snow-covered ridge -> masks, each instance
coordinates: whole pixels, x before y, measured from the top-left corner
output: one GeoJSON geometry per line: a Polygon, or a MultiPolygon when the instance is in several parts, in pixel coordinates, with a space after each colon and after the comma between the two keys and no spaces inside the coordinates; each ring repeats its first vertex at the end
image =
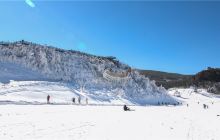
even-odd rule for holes
{"type": "MultiPolygon", "coordinates": [[[[38,79],[48,79],[54,81],[58,81],[71,83],[75,89],[84,89],[84,91],[88,91],[94,95],[102,94],[106,94],[110,93],[112,97],[116,94],[120,94],[120,98],[126,100],[133,102],[135,104],[156,104],[161,101],[168,102],[172,104],[176,102],[175,99],[168,95],[166,90],[162,87],[157,87],[154,82],[145,77],[140,75],[136,70],[129,70],[131,69],[128,65],[121,63],[113,57],[103,57],[91,55],[83,53],[76,51],[68,51],[61,49],[56,48],[37,44],[24,41],[12,42],[14,43],[6,42],[0,42],[0,64],[5,64],[16,65],[18,69],[23,68],[27,71],[35,72],[38,73],[38,79]],[[105,78],[103,74],[106,70],[110,70],[112,74],[123,73],[127,72],[126,74],[126,78],[120,82],[115,82],[115,80],[110,80],[105,78]]],[[[32,78],[27,79],[26,77],[31,77],[32,74],[27,75],[22,77],[25,79],[17,79],[13,77],[13,71],[11,76],[10,74],[10,80],[26,80],[30,81],[32,78]]],[[[0,81],[3,81],[3,77],[2,80],[0,75],[0,81]]],[[[16,69],[14,73],[16,75],[17,71],[16,69]]],[[[5,78],[7,79],[7,76],[2,76],[5,78]]],[[[6,71],[3,75],[7,73],[6,71]]]]}

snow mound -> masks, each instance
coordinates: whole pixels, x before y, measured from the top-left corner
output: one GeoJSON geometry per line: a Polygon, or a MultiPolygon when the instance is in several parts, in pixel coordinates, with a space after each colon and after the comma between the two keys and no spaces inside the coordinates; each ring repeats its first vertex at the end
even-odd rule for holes
{"type": "MultiPolygon", "coordinates": [[[[16,80],[21,81],[25,81],[46,79],[50,79],[50,81],[59,81],[69,83],[74,86],[75,89],[84,89],[84,91],[88,91],[88,94],[92,93],[92,96],[105,96],[109,97],[108,94],[115,97],[119,96],[124,99],[128,100],[134,104],[146,105],[147,104],[158,104],[158,102],[166,102],[170,104],[173,104],[177,102],[175,99],[168,95],[166,90],[162,87],[156,86],[155,82],[150,80],[144,76],[140,75],[138,71],[132,69],[127,65],[120,62],[113,57],[104,57],[91,55],[76,51],[69,50],[69,51],[48,46],[45,46],[24,41],[14,42],[15,43],[6,42],[0,43],[0,61],[2,65],[2,69],[6,70],[0,77],[0,81],[16,80]],[[11,72],[8,68],[13,69],[11,72]],[[126,77],[122,76],[126,73],[126,77]]],[[[105,99],[103,97],[101,100],[105,99]]]]}

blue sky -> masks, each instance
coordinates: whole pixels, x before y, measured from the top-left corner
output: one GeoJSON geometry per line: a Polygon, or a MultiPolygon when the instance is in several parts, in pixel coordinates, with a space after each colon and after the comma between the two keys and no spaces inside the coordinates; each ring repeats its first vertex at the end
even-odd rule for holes
{"type": "Polygon", "coordinates": [[[103,2],[99,1],[85,1],[81,2],[73,1],[49,1],[45,2],[35,0],[31,5],[30,0],[13,1],[7,2],[3,0],[0,3],[0,40],[5,41],[14,41],[22,39],[43,44],[47,44],[66,49],[78,50],[97,55],[108,56],[116,56],[119,60],[135,68],[156,70],[186,74],[193,74],[209,66],[214,67],[220,67],[220,2],[192,2],[158,1],[154,2],[148,1],[141,1],[137,2],[131,1],[107,1],[103,2]]]}

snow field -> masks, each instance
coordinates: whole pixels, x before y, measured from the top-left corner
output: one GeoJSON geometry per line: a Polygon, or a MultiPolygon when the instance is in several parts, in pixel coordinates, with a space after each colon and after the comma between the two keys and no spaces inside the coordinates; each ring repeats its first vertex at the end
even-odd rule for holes
{"type": "Polygon", "coordinates": [[[216,140],[220,139],[220,135],[219,134],[220,130],[219,126],[220,122],[220,117],[216,116],[220,113],[219,109],[220,103],[216,103],[206,110],[200,105],[193,105],[186,107],[185,105],[176,107],[172,106],[148,106],[144,107],[138,106],[132,106],[130,107],[136,111],[126,112],[122,111],[122,106],[88,106],[66,105],[1,105],[0,108],[1,111],[0,116],[0,139],[9,140],[7,139],[26,140],[34,139],[46,140],[50,139],[57,140],[61,139],[64,140],[125,140],[135,140],[133,139],[144,140],[148,139],[155,140],[160,140],[162,139],[177,140],[175,139],[184,140],[192,139],[197,140],[216,140]]]}
{"type": "Polygon", "coordinates": [[[208,140],[220,140],[220,109],[220,100],[219,96],[209,93],[203,89],[198,89],[196,92],[193,88],[185,89],[179,89],[175,88],[168,90],[169,95],[182,102],[182,105],[178,106],[168,105],[170,106],[129,106],[136,111],[124,112],[121,105],[126,104],[134,104],[125,99],[110,93],[97,91],[91,95],[89,91],[82,92],[67,84],[55,82],[37,81],[12,81],[7,84],[0,84],[0,140],[51,140],[101,140],[144,140],[148,139],[153,140],[208,140]],[[71,105],[71,98],[80,96],[82,97],[83,105],[71,105]],[[51,105],[45,105],[47,94],[51,94],[51,105]],[[85,105],[84,100],[85,97],[89,98],[89,105],[85,105]],[[175,97],[175,92],[179,92],[181,97],[175,97]],[[203,104],[209,105],[208,109],[203,109],[203,104]],[[15,105],[17,104],[26,104],[24,105],[15,105]]]}

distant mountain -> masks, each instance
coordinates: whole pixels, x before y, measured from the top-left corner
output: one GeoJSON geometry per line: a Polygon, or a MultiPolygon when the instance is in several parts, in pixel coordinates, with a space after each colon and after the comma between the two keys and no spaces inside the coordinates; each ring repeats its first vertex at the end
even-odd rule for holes
{"type": "Polygon", "coordinates": [[[162,72],[158,71],[146,70],[138,70],[140,73],[141,74],[145,76],[150,78],[151,80],[155,80],[157,85],[161,85],[167,89],[169,88],[178,87],[188,87],[193,86],[199,88],[205,88],[211,92],[213,93],[220,94],[220,69],[218,68],[210,68],[210,67],[206,69],[208,70],[204,70],[194,75],[185,75],[173,73],[162,72]]]}
{"type": "Polygon", "coordinates": [[[194,85],[196,85],[198,87],[202,87],[208,89],[208,91],[213,93],[220,94],[220,69],[218,68],[212,68],[208,67],[207,70],[204,70],[200,72],[193,76],[193,80],[192,80],[194,85]]]}
{"type": "Polygon", "coordinates": [[[70,83],[76,88],[84,90],[89,91],[89,94],[95,95],[99,93],[100,94],[110,94],[112,95],[107,97],[117,97],[125,99],[136,104],[156,104],[159,102],[163,102],[174,103],[177,101],[168,95],[166,90],[162,87],[157,87],[154,81],[150,81],[147,77],[140,75],[138,71],[119,61],[114,57],[104,57],[92,55],[84,53],[78,51],[68,50],[61,49],[50,46],[42,45],[22,40],[23,41],[11,42],[0,42],[0,64],[4,72],[0,73],[0,82],[11,80],[27,81],[28,80],[45,80],[65,82],[70,83]]]}
{"type": "Polygon", "coordinates": [[[174,73],[170,73],[158,71],[148,70],[138,70],[140,73],[141,74],[145,76],[150,78],[151,80],[155,80],[157,85],[161,85],[165,87],[166,89],[174,87],[187,87],[191,85],[191,82],[193,75],[185,75],[174,73]]]}

